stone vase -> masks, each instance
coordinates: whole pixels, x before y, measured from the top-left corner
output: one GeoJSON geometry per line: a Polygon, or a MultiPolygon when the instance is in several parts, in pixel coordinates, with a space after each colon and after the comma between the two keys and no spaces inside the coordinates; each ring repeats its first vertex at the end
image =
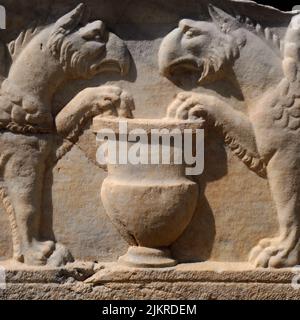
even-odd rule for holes
{"type": "MultiPolygon", "coordinates": [[[[185,164],[174,164],[174,161],[169,164],[114,164],[108,162],[108,175],[103,183],[101,191],[101,198],[106,211],[112,222],[130,246],[127,253],[119,258],[119,262],[133,267],[170,267],[177,264],[176,260],[172,258],[169,248],[182,234],[190,222],[196,207],[198,195],[198,185],[185,176],[185,164]]],[[[180,128],[182,132],[186,128],[190,128],[193,124],[179,123],[175,121],[131,119],[127,121],[129,131],[139,129],[144,129],[148,137],[149,159],[151,158],[150,135],[151,129],[169,129],[180,128]]],[[[128,135],[120,134],[118,125],[119,119],[100,118],[94,119],[94,126],[95,132],[104,128],[111,129],[117,133],[117,147],[121,143],[127,142],[127,149],[131,148],[134,143],[128,141],[128,135]]],[[[173,154],[175,147],[171,145],[170,149],[173,154]]]]}

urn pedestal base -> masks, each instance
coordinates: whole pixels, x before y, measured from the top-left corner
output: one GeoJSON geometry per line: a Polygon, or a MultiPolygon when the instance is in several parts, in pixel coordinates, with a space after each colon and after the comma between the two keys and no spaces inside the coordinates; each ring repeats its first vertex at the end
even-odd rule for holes
{"type": "Polygon", "coordinates": [[[143,247],[131,246],[125,255],[119,258],[119,262],[124,265],[129,267],[144,268],[161,268],[172,267],[177,265],[177,261],[172,258],[170,250],[166,248],[158,249],[143,247]]]}

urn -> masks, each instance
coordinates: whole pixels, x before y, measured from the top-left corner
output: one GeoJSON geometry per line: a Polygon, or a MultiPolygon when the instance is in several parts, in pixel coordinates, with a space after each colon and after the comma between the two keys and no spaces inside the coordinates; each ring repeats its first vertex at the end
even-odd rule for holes
{"type": "MultiPolygon", "coordinates": [[[[199,124],[169,120],[130,119],[122,120],[118,118],[108,118],[96,117],[93,124],[95,133],[103,135],[100,139],[117,150],[113,156],[106,154],[108,176],[103,183],[101,191],[101,198],[107,214],[116,228],[130,246],[127,253],[119,258],[119,262],[132,267],[156,268],[176,266],[177,262],[173,259],[169,248],[182,234],[190,222],[194,213],[198,197],[198,185],[186,176],[186,164],[179,160],[183,154],[184,142],[177,145],[168,138],[169,133],[176,130],[177,138],[183,139],[184,129],[196,130],[199,124]],[[170,162],[163,158],[166,154],[166,149],[170,155],[170,162]]],[[[112,150],[106,145],[108,153],[112,150]]]]}

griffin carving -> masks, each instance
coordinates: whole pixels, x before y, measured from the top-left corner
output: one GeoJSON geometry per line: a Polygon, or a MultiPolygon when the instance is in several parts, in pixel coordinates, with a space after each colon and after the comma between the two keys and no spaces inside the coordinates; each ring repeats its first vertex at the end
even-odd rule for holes
{"type": "Polygon", "coordinates": [[[0,98],[0,195],[9,217],[12,230],[14,259],[30,265],[47,265],[58,266],[72,260],[72,256],[64,246],[49,239],[44,239],[40,229],[44,182],[46,169],[50,167],[69,150],[78,138],[85,121],[101,113],[118,116],[130,117],[133,104],[131,97],[118,87],[106,86],[95,88],[88,88],[82,91],[66,106],[58,114],[54,113],[52,104],[53,96],[61,85],[73,79],[89,79],[102,72],[118,72],[126,75],[130,63],[129,54],[124,42],[114,34],[109,32],[102,21],[87,22],[85,6],[81,4],[54,23],[44,28],[32,28],[21,33],[19,37],[9,45],[12,62],[8,75],[1,85],[0,98]]]}
{"type": "Polygon", "coordinates": [[[268,180],[272,196],[278,213],[279,233],[275,238],[262,240],[250,253],[250,261],[258,267],[289,267],[299,264],[300,260],[300,107],[300,62],[299,58],[300,40],[300,15],[294,15],[283,39],[274,33],[269,28],[265,28],[247,18],[229,14],[218,8],[209,5],[209,11],[212,21],[198,21],[183,19],[178,27],[166,36],[162,43],[159,54],[160,71],[168,77],[181,72],[199,73],[199,83],[215,81],[217,79],[225,78],[238,87],[242,93],[247,106],[247,112],[240,112],[221,99],[210,95],[185,92],[179,94],[168,109],[168,117],[184,119],[205,119],[209,130],[216,130],[223,136],[225,143],[250,169],[268,180]]]}

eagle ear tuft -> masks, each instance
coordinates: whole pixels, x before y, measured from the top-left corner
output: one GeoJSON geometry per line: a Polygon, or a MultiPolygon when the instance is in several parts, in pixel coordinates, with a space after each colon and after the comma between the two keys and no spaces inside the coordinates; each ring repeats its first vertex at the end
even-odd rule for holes
{"type": "Polygon", "coordinates": [[[208,6],[208,10],[211,17],[214,23],[216,23],[219,28],[220,28],[222,32],[227,33],[231,32],[240,28],[240,24],[238,20],[224,11],[210,4],[208,6]]]}
{"type": "Polygon", "coordinates": [[[64,33],[69,33],[77,27],[82,21],[84,17],[84,14],[86,10],[85,6],[82,2],[74,9],[59,19],[57,21],[55,24],[52,32],[55,33],[61,32],[64,33]]]}
{"type": "Polygon", "coordinates": [[[55,23],[49,38],[47,45],[51,52],[55,55],[57,55],[60,47],[65,36],[69,34],[81,23],[87,18],[85,13],[86,11],[85,4],[81,3],[74,9],[63,16],[55,23]]]}

